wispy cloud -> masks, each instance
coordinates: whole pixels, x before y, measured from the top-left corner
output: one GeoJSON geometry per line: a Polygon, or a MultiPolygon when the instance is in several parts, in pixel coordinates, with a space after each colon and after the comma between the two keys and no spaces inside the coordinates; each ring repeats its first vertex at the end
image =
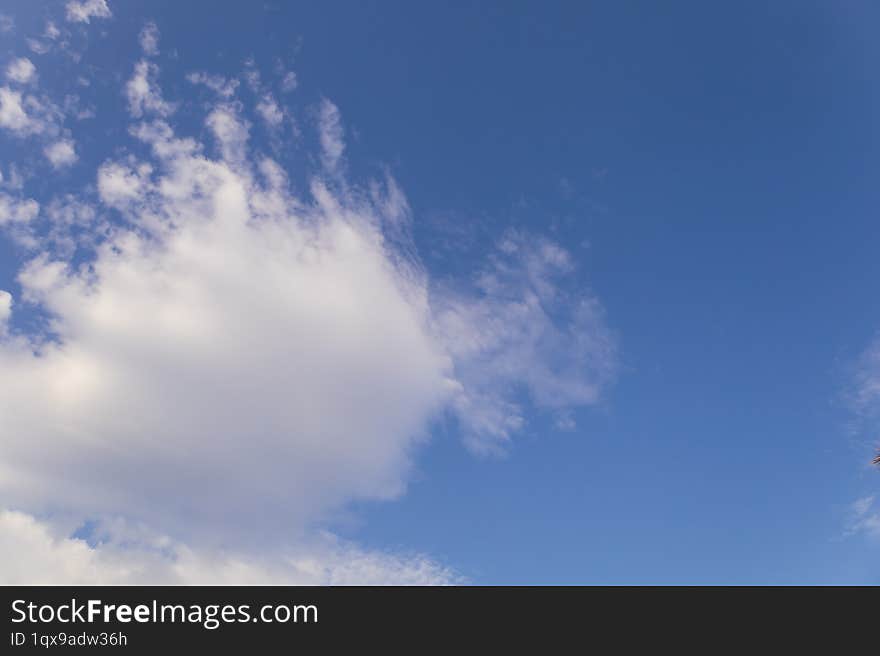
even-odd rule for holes
{"type": "Polygon", "coordinates": [[[139,118],[147,114],[154,114],[162,117],[166,117],[175,111],[174,105],[164,100],[158,84],[159,69],[157,65],[146,60],[140,60],[135,66],[133,74],[126,84],[125,91],[128,102],[129,111],[133,117],[139,118]]]}
{"type": "Polygon", "coordinates": [[[92,18],[110,18],[112,14],[106,0],[70,0],[65,4],[66,12],[67,21],[74,22],[90,23],[92,18]]]}
{"type": "Polygon", "coordinates": [[[279,128],[284,119],[284,114],[276,100],[270,93],[266,93],[261,98],[257,104],[255,109],[269,128],[273,130],[279,128]]]}
{"type": "Polygon", "coordinates": [[[234,96],[239,85],[239,80],[234,78],[226,79],[228,78],[218,75],[210,75],[204,72],[194,72],[187,75],[187,80],[191,83],[197,85],[203,85],[221,97],[228,99],[234,96]]]}
{"type": "Polygon", "coordinates": [[[321,102],[318,111],[318,123],[319,135],[322,152],[322,160],[325,170],[334,174],[338,173],[345,150],[344,131],[342,126],[340,113],[336,105],[324,97],[321,102]]]}
{"type": "Polygon", "coordinates": [[[479,451],[498,450],[522,427],[525,421],[519,394],[525,392],[533,405],[557,413],[562,426],[569,430],[574,427],[569,409],[598,402],[602,391],[613,378],[616,366],[615,340],[605,324],[603,308],[595,297],[582,291],[567,289],[564,283],[575,267],[569,253],[550,240],[512,231],[502,238],[486,269],[479,274],[471,291],[438,295],[438,325],[455,364],[457,388],[454,406],[472,447],[479,451]]]}
{"type": "Polygon", "coordinates": [[[139,35],[139,40],[143,53],[148,56],[153,56],[159,53],[158,45],[159,43],[159,31],[155,22],[149,21],[142,29],[139,35]]]}

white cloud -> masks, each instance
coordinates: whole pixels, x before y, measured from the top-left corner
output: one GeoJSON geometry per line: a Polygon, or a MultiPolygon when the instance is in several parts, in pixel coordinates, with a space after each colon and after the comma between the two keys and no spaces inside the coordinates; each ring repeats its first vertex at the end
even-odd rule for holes
{"type": "Polygon", "coordinates": [[[279,127],[283,121],[284,115],[282,111],[272,95],[266,92],[261,98],[256,106],[256,110],[270,129],[275,129],[279,127]]]}
{"type": "Polygon", "coordinates": [[[110,18],[112,14],[107,4],[106,0],[69,0],[66,5],[66,17],[68,21],[89,23],[91,18],[110,18]]]}
{"type": "Polygon", "coordinates": [[[227,80],[224,76],[212,75],[202,72],[194,72],[187,75],[187,80],[193,84],[205,86],[223,98],[231,98],[235,93],[239,85],[239,81],[233,78],[227,80]]]}
{"type": "Polygon", "coordinates": [[[158,28],[155,22],[150,21],[144,26],[139,35],[139,39],[141,47],[145,55],[152,56],[158,54],[159,32],[158,28]]]}
{"type": "Polygon", "coordinates": [[[33,225],[40,213],[40,205],[35,199],[24,198],[19,195],[11,195],[0,191],[0,229],[7,233],[9,237],[20,245],[29,248],[34,246],[32,238],[33,225]]]}
{"type": "Polygon", "coordinates": [[[6,331],[9,318],[11,314],[12,304],[12,297],[10,293],[4,290],[0,290],[0,335],[4,334],[6,331]]]}
{"type": "Polygon", "coordinates": [[[26,223],[34,219],[39,212],[39,203],[32,199],[18,199],[6,193],[0,192],[0,226],[13,223],[26,223]]]}
{"type": "Polygon", "coordinates": [[[558,414],[557,423],[570,430],[574,424],[567,412],[571,407],[594,404],[599,400],[601,391],[613,377],[616,359],[614,340],[605,326],[603,311],[597,300],[583,291],[567,292],[561,283],[574,271],[570,255],[553,242],[512,231],[502,239],[488,266],[478,278],[473,291],[440,294],[436,309],[440,332],[455,363],[455,374],[460,387],[454,405],[471,447],[479,451],[494,451],[524,425],[524,411],[517,395],[524,392],[535,406],[558,414]]]}
{"type": "Polygon", "coordinates": [[[97,181],[99,194],[102,201],[109,206],[121,210],[128,208],[134,203],[141,202],[149,186],[149,177],[152,172],[152,167],[145,163],[129,165],[118,162],[107,162],[99,168],[97,181]]]}
{"type": "Polygon", "coordinates": [[[56,224],[75,225],[85,227],[91,224],[96,216],[96,210],[94,206],[70,194],[66,194],[52,200],[46,209],[47,216],[56,224]]]}
{"type": "Polygon", "coordinates": [[[285,71],[281,81],[281,88],[283,92],[288,93],[296,89],[298,85],[298,80],[295,72],[291,71],[285,71]]]}
{"type": "Polygon", "coordinates": [[[62,33],[53,21],[47,21],[44,32],[44,36],[49,39],[54,40],[58,38],[62,33]]]}
{"type": "Polygon", "coordinates": [[[40,134],[52,136],[60,132],[59,123],[62,117],[61,110],[45,98],[39,98],[33,95],[26,95],[7,86],[0,86],[0,128],[8,130],[18,137],[25,137],[40,134]]]}
{"type": "Polygon", "coordinates": [[[76,162],[78,158],[73,140],[68,139],[61,139],[47,146],[44,151],[46,157],[55,169],[60,169],[70,166],[76,162]]]}
{"type": "MultiPolygon", "coordinates": [[[[168,118],[174,108],[162,98],[157,66],[142,59],[125,88],[131,114],[140,120],[129,131],[150,153],[137,159],[118,142],[96,173],[97,209],[94,189],[56,199],[41,216],[37,202],[0,195],[0,224],[49,223],[49,231],[31,233],[34,256],[18,273],[22,301],[48,316],[47,335],[6,334],[0,341],[0,498],[17,512],[0,517],[7,567],[32,583],[42,571],[50,581],[231,580],[356,581],[442,579],[448,576],[428,561],[372,554],[314,537],[314,529],[354,500],[393,499],[405,490],[413,457],[435,418],[452,407],[475,450],[494,450],[527,422],[530,404],[566,419],[571,407],[596,402],[613,369],[614,349],[596,299],[565,282],[575,268],[568,253],[548,241],[510,232],[472,288],[451,291],[433,285],[406,241],[410,211],[403,192],[391,178],[361,187],[342,180],[345,145],[339,111],[328,99],[321,102],[318,119],[322,171],[308,180],[308,193],[294,193],[279,162],[250,153],[249,126],[230,82],[194,73],[189,80],[218,90],[204,123],[217,147],[177,135],[168,118]],[[168,535],[157,550],[153,539],[111,539],[94,548],[72,538],[70,525],[33,519],[51,512],[81,520],[122,516],[168,535]],[[69,233],[88,233],[89,252],[72,260],[69,233]]],[[[0,86],[0,125],[24,135],[31,120],[39,120],[45,141],[53,140],[50,106],[0,86]]],[[[4,325],[16,308],[5,304],[4,325]]]]}
{"type": "Polygon", "coordinates": [[[249,123],[240,119],[234,105],[219,105],[206,117],[206,125],[213,133],[218,143],[223,158],[227,163],[240,165],[245,161],[247,145],[249,137],[249,123]]]}
{"type": "Polygon", "coordinates": [[[321,102],[319,108],[318,121],[319,137],[322,150],[322,161],[325,168],[328,172],[334,173],[338,172],[339,166],[345,150],[344,134],[339,111],[335,104],[325,98],[321,102]]]}
{"type": "Polygon", "coordinates": [[[4,177],[0,171],[0,186],[14,190],[21,190],[24,185],[24,178],[16,165],[14,163],[9,166],[8,177],[4,177]]]}
{"type": "Polygon", "coordinates": [[[855,386],[852,400],[855,408],[859,412],[865,414],[875,414],[880,407],[880,339],[876,339],[864,352],[859,360],[855,374],[855,386]]]}
{"type": "Polygon", "coordinates": [[[89,194],[81,195],[66,193],[52,198],[40,206],[38,216],[36,210],[31,221],[6,224],[5,229],[16,242],[31,252],[52,251],[57,259],[71,258],[79,247],[91,252],[102,239],[102,235],[110,230],[110,226],[97,209],[89,194]]]}
{"type": "Polygon", "coordinates": [[[133,75],[126,84],[125,90],[131,115],[138,118],[150,113],[165,117],[174,112],[174,106],[163,99],[157,81],[159,70],[157,65],[142,59],[136,64],[133,75]]]}
{"type": "Polygon", "coordinates": [[[864,517],[870,510],[874,502],[875,498],[874,496],[868,496],[859,499],[852,504],[852,510],[856,517],[864,517]]]}
{"type": "Polygon", "coordinates": [[[77,244],[88,245],[94,243],[95,236],[92,231],[98,231],[98,212],[94,203],[72,194],[63,194],[52,199],[46,207],[44,213],[49,222],[50,232],[47,238],[52,241],[55,252],[69,257],[77,244]]]}
{"type": "Polygon", "coordinates": [[[262,88],[261,76],[259,71],[253,58],[251,57],[246,60],[244,64],[245,67],[243,75],[248,86],[255,94],[260,92],[262,88]]]}
{"type": "Polygon", "coordinates": [[[36,71],[34,64],[28,58],[16,58],[9,63],[6,70],[6,75],[7,79],[20,84],[28,83],[34,79],[36,71]]]}
{"type": "MultiPolygon", "coordinates": [[[[252,58],[246,61],[243,76],[249,88],[258,98],[255,110],[270,131],[275,132],[281,125],[285,117],[285,113],[278,103],[274,95],[262,83],[260,74],[252,58]]],[[[292,77],[285,75],[282,81],[282,91],[292,90],[285,87],[291,84],[296,85],[296,77],[291,73],[292,77]]],[[[280,62],[276,68],[276,72],[282,73],[284,68],[279,68],[280,62]]]]}
{"type": "MultiPolygon", "coordinates": [[[[845,396],[856,419],[855,426],[868,427],[873,435],[880,413],[880,337],[876,337],[860,356],[853,369],[853,377],[850,387],[845,391],[845,396]]],[[[872,450],[871,456],[866,453],[866,461],[870,459],[880,452],[880,445],[875,441],[869,446],[872,450]]]]}
{"type": "MultiPolygon", "coordinates": [[[[41,344],[37,355],[17,342],[0,345],[0,433],[10,436],[0,468],[0,491],[13,507],[37,510],[62,501],[78,513],[128,514],[184,532],[264,535],[292,530],[353,498],[391,498],[403,492],[412,450],[447,394],[446,360],[427,332],[428,308],[423,288],[387,259],[371,208],[350,204],[316,187],[317,204],[302,208],[281,201],[283,212],[255,217],[252,207],[278,207],[259,200],[282,191],[261,187],[245,172],[204,157],[198,144],[176,139],[165,125],[145,125],[135,133],[150,143],[162,169],[147,199],[128,214],[132,229],[119,228],[101,247],[89,270],[73,269],[46,254],[31,261],[18,277],[26,297],[49,311],[58,340],[41,344]]],[[[136,196],[140,185],[108,164],[99,175],[99,192],[109,200],[136,196]]],[[[219,109],[211,114],[210,124],[234,159],[241,134],[231,116],[219,109]]]]}
{"type": "Polygon", "coordinates": [[[41,55],[45,54],[51,51],[51,45],[43,42],[37,39],[31,38],[27,38],[26,41],[29,49],[36,54],[41,55]]]}
{"type": "Polygon", "coordinates": [[[308,585],[433,585],[460,582],[455,573],[423,556],[415,555],[399,556],[361,550],[325,534],[293,550],[275,552],[269,557],[193,547],[118,521],[102,525],[98,533],[99,540],[91,545],[83,540],[70,537],[51,524],[20,512],[0,511],[0,581],[8,585],[24,584],[81,585],[107,584],[154,585],[243,584],[308,585]]]}
{"type": "Polygon", "coordinates": [[[4,14],[0,14],[0,33],[9,33],[13,31],[15,25],[14,20],[11,16],[4,14]]]}
{"type": "Polygon", "coordinates": [[[0,88],[0,126],[20,136],[42,131],[42,125],[28,114],[23,103],[23,97],[21,93],[4,86],[0,88]]]}
{"type": "Polygon", "coordinates": [[[63,111],[64,115],[70,117],[74,118],[78,121],[94,118],[96,114],[94,106],[83,106],[80,96],[77,94],[67,94],[64,96],[63,111]]]}
{"type": "Polygon", "coordinates": [[[847,530],[847,535],[862,534],[875,539],[880,539],[880,509],[875,508],[875,498],[872,494],[871,496],[860,498],[851,505],[849,523],[847,530]]]}

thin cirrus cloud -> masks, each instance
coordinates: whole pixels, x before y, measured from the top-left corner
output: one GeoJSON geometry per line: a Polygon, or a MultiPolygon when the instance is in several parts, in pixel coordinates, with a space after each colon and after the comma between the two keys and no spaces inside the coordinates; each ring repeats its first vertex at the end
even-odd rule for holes
{"type": "Polygon", "coordinates": [[[524,426],[526,410],[513,391],[524,391],[533,404],[557,413],[557,425],[573,428],[573,421],[568,415],[569,408],[597,403],[602,392],[616,375],[616,349],[614,336],[606,327],[603,308],[594,296],[584,289],[571,290],[562,284],[575,268],[570,254],[552,241],[510,231],[501,238],[488,266],[478,274],[472,290],[440,295],[436,303],[436,322],[454,363],[457,392],[452,402],[461,424],[467,445],[479,452],[502,450],[511,437],[524,426]]]}
{"type": "Polygon", "coordinates": [[[325,98],[321,102],[319,108],[319,133],[322,152],[322,162],[327,172],[337,173],[342,162],[345,148],[344,131],[337,106],[331,101],[325,98]]]}
{"type": "Polygon", "coordinates": [[[857,500],[850,506],[849,520],[846,532],[847,535],[861,534],[873,539],[880,539],[880,510],[875,503],[875,496],[871,495],[857,500]]]}
{"type": "MultiPolygon", "coordinates": [[[[243,78],[257,93],[254,107],[236,98],[238,79],[193,72],[187,79],[217,92],[203,118],[205,139],[182,134],[171,118],[184,99],[165,100],[156,63],[140,59],[122,88],[131,127],[125,141],[110,144],[89,185],[42,205],[22,192],[2,196],[9,222],[28,226],[17,296],[0,293],[0,491],[9,510],[0,517],[0,542],[7,565],[0,577],[26,581],[134,581],[449,582],[456,575],[425,557],[366,552],[315,529],[352,500],[393,499],[404,493],[418,447],[444,413],[454,417],[468,446],[481,453],[502,450],[528,422],[535,408],[571,422],[570,409],[596,403],[614,375],[616,350],[598,299],[573,283],[573,256],[552,241],[514,231],[501,235],[487,266],[465,285],[439,284],[416,257],[407,235],[411,212],[402,191],[390,175],[362,185],[344,178],[345,133],[339,108],[322,98],[315,113],[320,168],[311,174],[306,191],[295,192],[282,165],[253,146],[254,118],[277,124],[287,108],[267,111],[259,74],[249,63],[243,78]],[[45,333],[22,332],[14,319],[23,303],[47,317],[45,333]],[[100,517],[105,537],[96,541],[73,534],[83,521],[100,517]],[[72,259],[74,248],[88,252],[88,267],[72,259]],[[60,569],[40,569],[48,558],[60,569]]],[[[70,2],[67,17],[80,22],[111,15],[104,2],[70,2]]],[[[72,165],[77,151],[62,138],[46,147],[51,166],[72,165]]],[[[158,48],[158,30],[150,26],[140,40],[146,55],[158,48]]],[[[26,122],[11,109],[7,123],[26,122]]]]}
{"type": "Polygon", "coordinates": [[[157,25],[151,21],[146,24],[139,34],[139,40],[143,53],[148,56],[153,56],[159,53],[158,44],[159,46],[159,31],[157,25]]]}

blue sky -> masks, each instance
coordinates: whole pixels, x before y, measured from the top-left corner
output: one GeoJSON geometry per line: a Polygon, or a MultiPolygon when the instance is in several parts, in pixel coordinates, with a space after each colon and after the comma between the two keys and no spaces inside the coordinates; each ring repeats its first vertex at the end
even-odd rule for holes
{"type": "MultiPolygon", "coordinates": [[[[411,245],[432,307],[504,322],[516,284],[480,288],[479,272],[501,274],[505,238],[527,260],[533,245],[552,244],[569,254],[558,280],[549,255],[544,263],[554,290],[540,339],[496,359],[463,353],[461,332],[442,342],[469,397],[520,408],[523,422],[488,453],[479,446],[473,411],[425,391],[424,429],[415,443],[401,442],[412,462],[394,473],[393,494],[374,481],[331,490],[320,512],[270,501],[242,506],[244,533],[259,536],[288,512],[305,516],[295,534],[319,529],[370,557],[423,558],[474,583],[880,583],[876,473],[867,466],[877,434],[870,349],[880,327],[878,237],[878,47],[872,29],[880,15],[872,3],[671,3],[466,3],[326,2],[319,3],[109,2],[112,15],[72,21],[66,3],[10,2],[1,11],[15,22],[1,37],[3,65],[24,56],[36,65],[39,88],[59,105],[79,75],[92,81],[77,96],[96,116],[77,120],[67,108],[55,133],[0,135],[0,169],[8,182],[15,162],[27,181],[9,197],[38,200],[43,213],[61,193],[82,193],[112,224],[121,222],[95,174],[107,161],[147,160],[148,144],[132,144],[127,131],[141,119],[126,108],[124,87],[141,57],[155,63],[162,95],[176,109],[154,112],[182,135],[209,143],[204,114],[218,101],[185,78],[194,71],[239,78],[240,114],[252,123],[250,148],[271,155],[288,174],[297,197],[307,200],[314,169],[338,198],[390,175],[407,198],[411,245]],[[278,133],[259,130],[253,103],[269,92],[286,114],[278,133]],[[344,174],[325,163],[333,130],[328,107],[339,108],[345,139],[344,174]],[[76,162],[54,168],[41,161],[44,145],[70,137],[76,142],[76,162]],[[160,35],[157,55],[144,54],[137,35],[152,20],[160,35]],[[593,299],[602,309],[583,322],[569,316],[576,299],[593,299]],[[587,350],[560,364],[579,334],[587,335],[587,350]],[[522,387],[517,377],[544,365],[548,372],[522,387]],[[35,53],[28,36],[56,44],[47,54],[35,53]],[[42,38],[49,20],[66,33],[58,39],[42,38]],[[571,390],[581,383],[598,386],[596,397],[571,390]],[[614,346],[607,358],[593,350],[607,338],[614,346]],[[248,89],[247,72],[256,70],[263,86],[248,89]],[[285,73],[295,73],[296,88],[283,92],[285,73]]],[[[9,509],[44,523],[55,538],[105,514],[154,524],[153,529],[207,549],[239,542],[241,535],[185,534],[186,518],[160,526],[165,499],[157,491],[154,505],[107,506],[62,507],[59,490],[25,490],[11,483],[3,487],[9,509]]],[[[0,288],[22,297],[20,271],[42,250],[57,258],[59,245],[29,247],[8,230],[0,241],[0,288]]],[[[14,308],[10,325],[18,335],[37,332],[52,300],[14,308]]],[[[419,371],[401,378],[402,389],[434,384],[419,371]]],[[[73,264],[90,261],[90,248],[80,247],[66,258],[73,264]]],[[[349,476],[351,463],[341,461],[326,477],[349,476]]],[[[395,431],[419,423],[401,411],[395,431]]],[[[495,330],[475,320],[468,338],[495,330]]],[[[404,355],[384,362],[384,373],[403,366],[404,355]]],[[[31,423],[17,417],[2,430],[31,423]]]]}

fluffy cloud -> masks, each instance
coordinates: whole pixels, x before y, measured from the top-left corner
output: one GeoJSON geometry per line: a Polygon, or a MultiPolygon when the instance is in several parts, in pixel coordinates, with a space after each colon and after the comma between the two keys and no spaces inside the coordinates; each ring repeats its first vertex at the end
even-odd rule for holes
{"type": "Polygon", "coordinates": [[[16,223],[26,223],[34,219],[37,215],[39,211],[39,205],[34,199],[20,199],[0,191],[0,226],[16,223]]]}
{"type": "Polygon", "coordinates": [[[6,71],[6,75],[7,79],[20,84],[28,83],[34,79],[36,72],[36,66],[28,59],[23,57],[12,60],[8,65],[6,71]]]}
{"type": "Polygon", "coordinates": [[[433,585],[459,582],[459,578],[455,573],[423,556],[415,555],[400,556],[366,551],[340,541],[328,534],[322,534],[293,551],[283,551],[259,558],[249,554],[194,548],[119,521],[108,522],[93,530],[95,539],[87,541],[60,533],[55,526],[20,512],[0,511],[0,579],[6,584],[27,584],[80,585],[84,584],[179,585],[219,584],[354,585],[433,585]]]}
{"type": "Polygon", "coordinates": [[[59,125],[63,116],[59,108],[46,98],[24,93],[6,86],[0,86],[0,128],[6,129],[16,137],[21,138],[37,135],[53,136],[58,134],[60,130],[59,125]]]}
{"type": "Polygon", "coordinates": [[[45,155],[55,170],[67,167],[76,162],[78,158],[73,141],[69,139],[62,139],[48,145],[44,150],[45,155]]]}
{"type": "Polygon", "coordinates": [[[99,168],[97,182],[99,195],[103,202],[109,206],[123,211],[134,202],[142,200],[149,185],[152,168],[148,163],[132,164],[117,162],[107,162],[99,168]]]}
{"type": "Polygon", "coordinates": [[[165,118],[174,111],[174,106],[164,100],[157,83],[157,79],[159,72],[158,66],[145,60],[141,60],[136,64],[133,75],[126,84],[125,91],[131,115],[138,118],[148,114],[154,114],[165,118]]]}
{"type": "Polygon", "coordinates": [[[92,18],[110,18],[112,14],[107,4],[106,0],[70,0],[65,4],[67,21],[89,23],[92,18]]]}
{"type": "MultiPolygon", "coordinates": [[[[436,284],[422,267],[408,238],[410,211],[404,194],[390,176],[361,185],[343,179],[345,142],[339,109],[323,99],[316,112],[321,169],[306,178],[306,192],[296,192],[281,164],[253,150],[245,104],[233,98],[238,81],[196,72],[188,78],[217,92],[203,120],[210,143],[179,134],[170,122],[175,106],[162,97],[156,64],[141,59],[125,87],[134,144],[116,143],[96,172],[95,187],[51,200],[42,218],[37,202],[0,194],[0,223],[7,227],[48,220],[50,229],[29,232],[31,255],[18,274],[22,302],[47,319],[42,335],[5,331],[0,342],[0,494],[11,511],[0,516],[0,536],[8,565],[0,579],[44,573],[48,582],[151,581],[434,582],[450,576],[428,561],[365,553],[313,531],[352,500],[394,498],[404,492],[415,453],[437,416],[452,410],[474,450],[496,451],[527,423],[531,406],[550,412],[560,425],[571,426],[570,408],[595,403],[614,370],[614,347],[597,300],[575,284],[572,256],[550,241],[511,231],[471,285],[436,284]],[[115,532],[94,544],[71,538],[71,532],[83,519],[125,517],[128,525],[154,527],[135,540],[115,532]]],[[[41,114],[19,92],[0,86],[0,125],[23,135],[41,114]]],[[[244,75],[259,100],[251,113],[274,125],[285,114],[250,63],[244,75]]],[[[76,160],[74,144],[43,128],[47,156],[55,167],[76,160]]],[[[17,306],[0,294],[0,323],[5,327],[17,306]]],[[[68,3],[84,10],[103,3],[68,3]]]]}
{"type": "Polygon", "coordinates": [[[249,137],[250,124],[238,117],[235,106],[230,104],[218,105],[207,117],[206,124],[214,135],[222,156],[227,163],[240,167],[244,162],[246,156],[247,144],[249,137]]]}
{"type": "MultiPolygon", "coordinates": [[[[185,534],[194,530],[212,534],[230,529],[229,515],[237,517],[235,532],[247,526],[261,534],[285,532],[352,498],[391,498],[402,492],[413,446],[448,392],[447,360],[428,333],[428,305],[423,288],[388,260],[372,207],[347,204],[317,187],[311,207],[285,200],[285,189],[262,183],[240,170],[242,124],[225,109],[216,109],[208,119],[228,160],[211,161],[194,142],[176,138],[166,124],[143,125],[136,133],[153,147],[159,170],[144,201],[128,213],[132,228],[121,227],[102,245],[88,270],[74,269],[46,253],[34,260],[18,276],[26,297],[51,313],[57,339],[36,345],[14,341],[0,346],[0,433],[10,436],[0,468],[0,488],[13,507],[41,509],[64,498],[71,511],[135,515],[185,534]]],[[[98,178],[102,196],[114,202],[134,198],[148,185],[121,164],[107,163],[98,178]]]]}
{"type": "Polygon", "coordinates": [[[21,93],[4,86],[0,88],[0,126],[20,136],[38,132],[42,129],[40,123],[28,115],[23,102],[23,98],[21,93]]]}

